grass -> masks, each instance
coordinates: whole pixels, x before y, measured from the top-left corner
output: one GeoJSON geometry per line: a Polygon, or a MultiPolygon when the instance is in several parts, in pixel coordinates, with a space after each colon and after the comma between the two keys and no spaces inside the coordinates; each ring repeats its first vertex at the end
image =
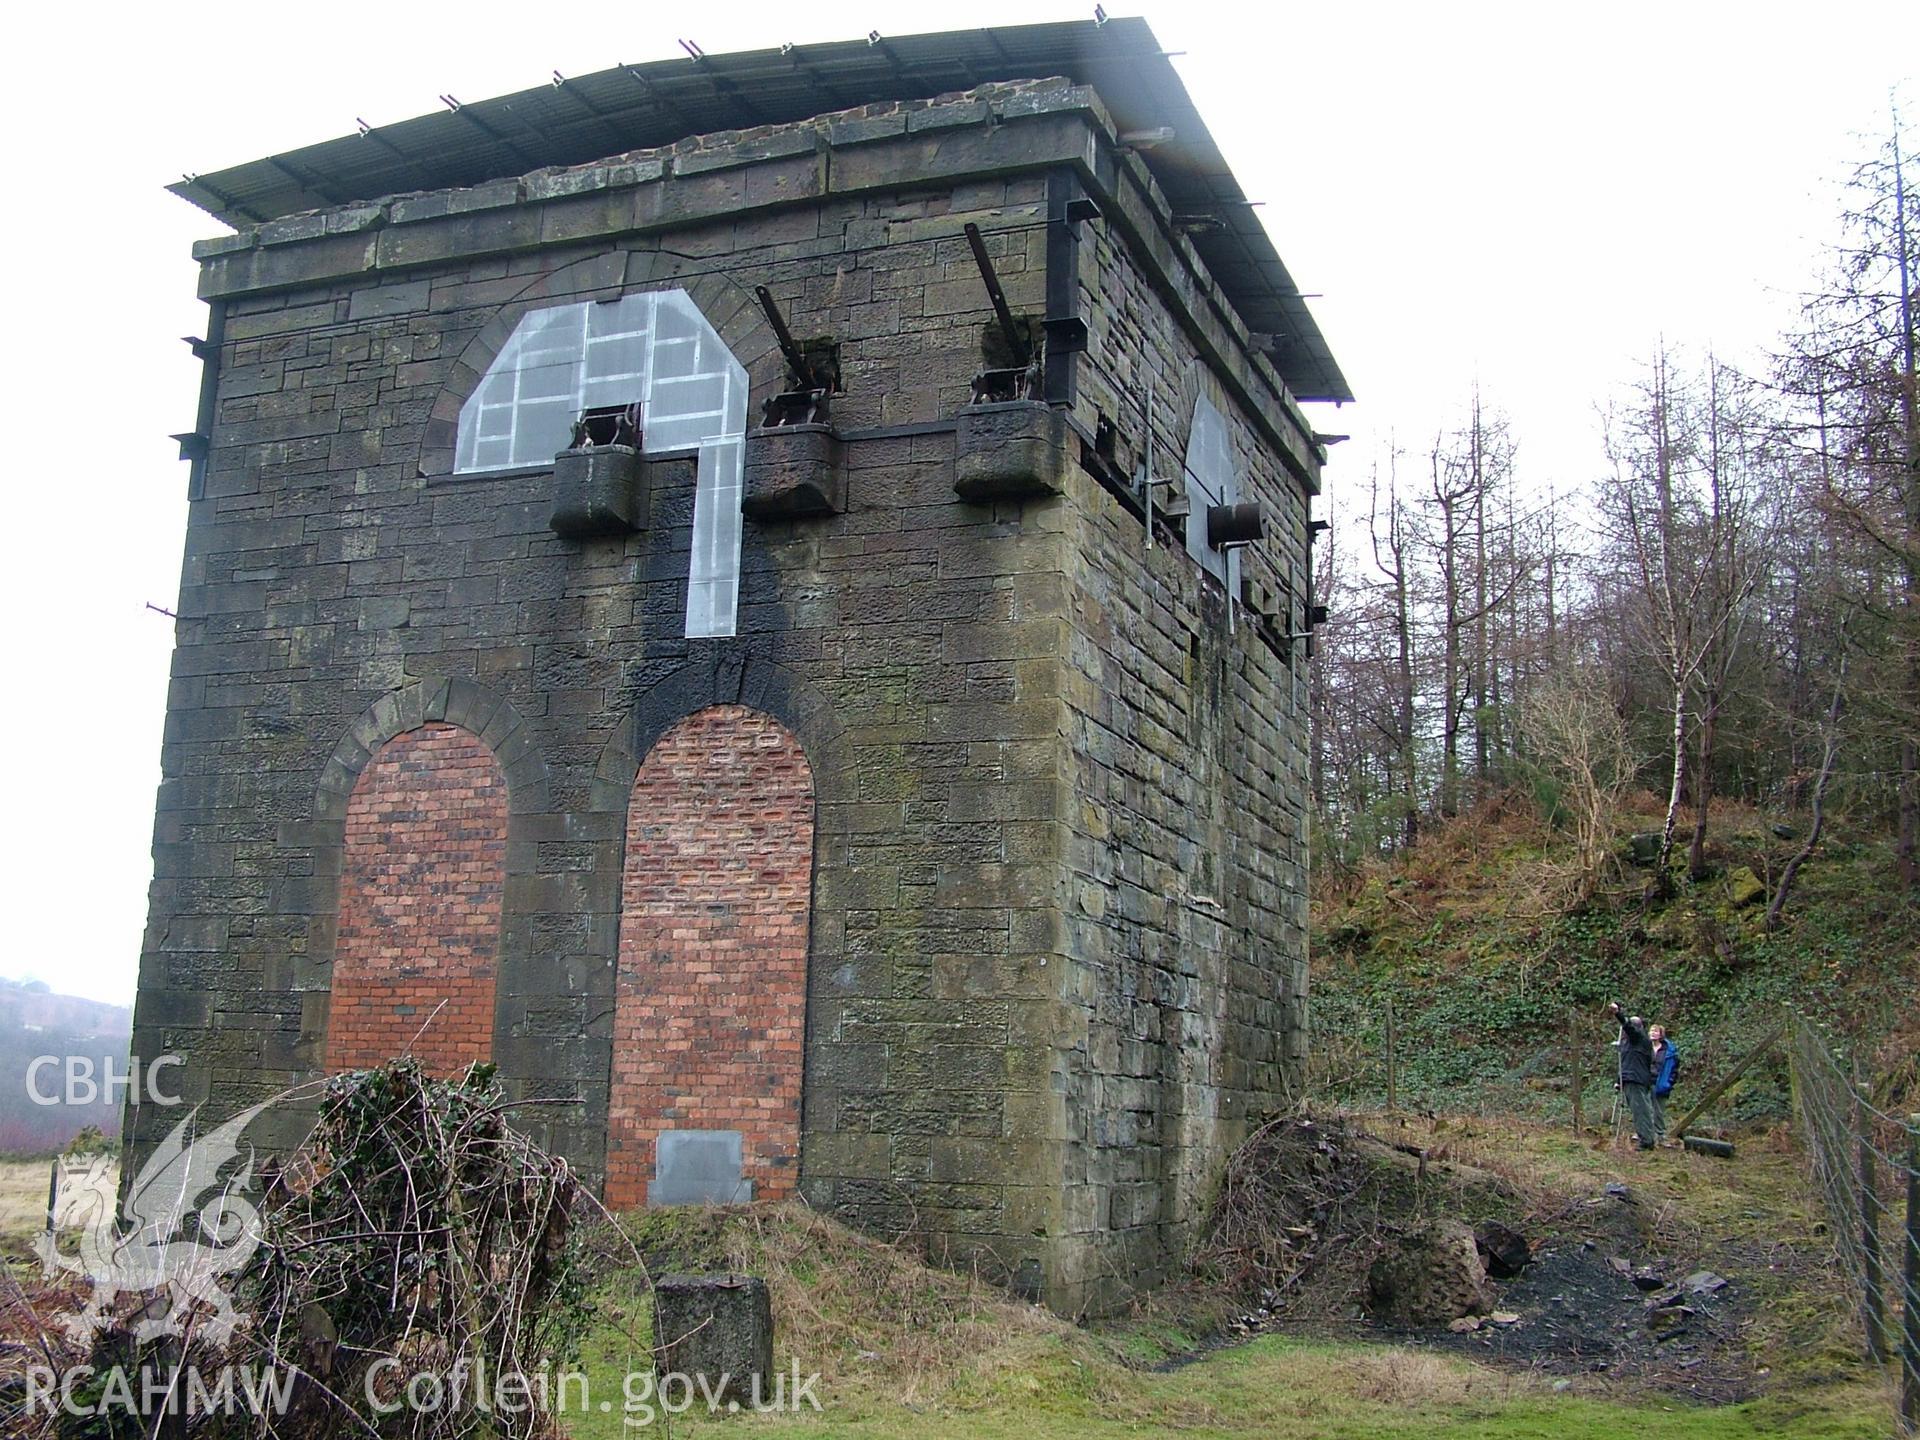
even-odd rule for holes
{"type": "MultiPolygon", "coordinates": [[[[28,1243],[45,1228],[51,1158],[28,1161],[0,1161],[0,1243],[17,1247],[28,1243]]],[[[105,1173],[94,1181],[106,1196],[114,1195],[118,1180],[118,1166],[110,1163],[105,1173]]]]}
{"type": "MultiPolygon", "coordinates": [[[[1718,1408],[1552,1390],[1539,1380],[1407,1348],[1267,1336],[1167,1374],[1140,1373],[1076,1357],[1064,1342],[993,1355],[974,1380],[933,1401],[914,1404],[895,1399],[873,1383],[825,1393],[820,1414],[707,1416],[696,1411],[671,1419],[673,1432],[746,1436],[1006,1437],[1010,1440],[1168,1435],[1294,1440],[1418,1436],[1433,1440],[1520,1440],[1524,1437],[1610,1440],[1643,1427],[1678,1440],[1728,1440],[1751,1436],[1832,1437],[1884,1437],[1890,1411],[1885,1393],[1863,1384],[1718,1408]]],[[[582,1440],[633,1433],[616,1405],[613,1413],[572,1420],[569,1433],[582,1440]]]]}
{"type": "MultiPolygon", "coordinates": [[[[1580,1377],[1556,1390],[1550,1378],[1411,1347],[1349,1337],[1272,1334],[1167,1369],[1168,1357],[1193,1348],[1193,1317],[1171,1304],[1092,1329],[1074,1327],[971,1276],[926,1268],[904,1250],[858,1235],[795,1205],[728,1212],[647,1212],[622,1221],[655,1268],[733,1268],[766,1276],[774,1297],[778,1367],[819,1374],[820,1413],[706,1416],[699,1405],[666,1425],[673,1433],[728,1436],[1005,1437],[1009,1440],[1170,1435],[1201,1437],[1413,1437],[1442,1440],[1620,1436],[1647,1427],[1667,1440],[1724,1440],[1757,1435],[1833,1440],[1887,1434],[1892,1398],[1859,1361],[1847,1298],[1834,1287],[1798,1156],[1780,1139],[1745,1144],[1736,1163],[1672,1151],[1635,1157],[1545,1124],[1452,1117],[1389,1124],[1374,1116],[1373,1127],[1505,1175],[1530,1194],[1589,1193],[1612,1180],[1629,1182],[1655,1209],[1655,1226],[1677,1260],[1693,1254],[1742,1286],[1758,1307],[1748,1331],[1755,1363],[1771,1372],[1758,1399],[1711,1407],[1642,1391],[1604,1377],[1580,1377]]],[[[582,1357],[595,1409],[566,1416],[574,1440],[607,1440],[639,1429],[622,1413],[624,1376],[649,1371],[649,1305],[638,1270],[614,1272],[599,1297],[600,1321],[582,1357]]]]}
{"type": "Polygon", "coordinates": [[[29,1238],[45,1227],[50,1160],[0,1162],[0,1239],[21,1240],[29,1238]]]}
{"type": "MultiPolygon", "coordinates": [[[[1632,1157],[1546,1124],[1448,1117],[1389,1122],[1374,1115],[1372,1127],[1504,1175],[1529,1193],[1582,1192],[1619,1179],[1662,1201],[1657,1223],[1747,1287],[1759,1306],[1748,1332],[1756,1361],[1774,1371],[1761,1397],[1740,1405],[1703,1407],[1584,1377],[1557,1391],[1547,1379],[1416,1348],[1351,1339],[1272,1334],[1169,1369],[1165,1362],[1196,1347],[1196,1315],[1165,1306],[1094,1329],[1077,1328],[975,1277],[926,1267],[905,1250],[859,1235],[798,1206],[644,1212],[622,1219],[625,1237],[602,1236],[608,1258],[595,1327],[582,1354],[589,1408],[581,1413],[577,1387],[565,1420],[573,1440],[605,1440],[642,1433],[752,1437],[978,1437],[1011,1440],[1163,1436],[1335,1440],[1404,1436],[1432,1440],[1615,1437],[1645,1428],[1667,1440],[1722,1440],[1770,1436],[1833,1440],[1886,1435],[1892,1399],[1856,1358],[1850,1309],[1822,1265],[1801,1159],[1778,1135],[1745,1142],[1735,1164],[1674,1152],[1632,1157]],[[650,1391],[634,1390],[643,1407],[627,1411],[626,1376],[650,1387],[650,1304],[640,1268],[614,1262],[632,1242],[651,1268],[738,1268],[767,1277],[774,1296],[779,1366],[819,1375],[820,1413],[662,1416],[650,1391]]],[[[37,1230],[44,1212],[46,1167],[38,1163],[0,1165],[0,1235],[19,1241],[37,1230]]]]}

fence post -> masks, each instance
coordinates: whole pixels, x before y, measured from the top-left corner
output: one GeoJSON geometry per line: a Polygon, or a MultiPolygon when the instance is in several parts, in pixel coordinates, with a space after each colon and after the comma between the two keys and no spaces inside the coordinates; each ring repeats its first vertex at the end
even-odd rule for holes
{"type": "Polygon", "coordinates": [[[1576,1137],[1584,1133],[1584,1120],[1583,1109],[1585,1084],[1581,1038],[1578,1013],[1574,1012],[1569,1021],[1571,1052],[1572,1120],[1576,1137]]]}
{"type": "Polygon", "coordinates": [[[1880,1234],[1882,1207],[1878,1191],[1871,1122],[1856,1060],[1853,1067],[1852,1095],[1861,1197],[1860,1234],[1863,1261],[1862,1310],[1867,1340],[1867,1358],[1878,1367],[1888,1360],[1885,1331],[1884,1273],[1880,1234]]]}
{"type": "Polygon", "coordinates": [[[1913,1434],[1920,1419],[1920,1303],[1915,1302],[1920,1296],[1920,1113],[1907,1116],[1906,1211],[1903,1298],[1901,1402],[1900,1411],[1903,1429],[1909,1434],[1913,1434]]]}
{"type": "Polygon", "coordinates": [[[1385,1018],[1385,1070],[1387,1111],[1390,1115],[1397,1112],[1397,1086],[1395,1044],[1396,1038],[1393,1006],[1390,999],[1386,1001],[1385,1018]]]}
{"type": "Polygon", "coordinates": [[[51,1161],[46,1216],[46,1233],[50,1246],[55,1236],[60,1174],[60,1157],[56,1154],[51,1161]]]}

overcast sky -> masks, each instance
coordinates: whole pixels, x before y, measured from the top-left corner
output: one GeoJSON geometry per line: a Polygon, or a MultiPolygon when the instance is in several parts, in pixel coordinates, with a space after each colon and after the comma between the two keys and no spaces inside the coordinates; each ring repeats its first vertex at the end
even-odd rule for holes
{"type": "MultiPolygon", "coordinates": [[[[1326,475],[1332,499],[1360,484],[1384,434],[1415,446],[1457,415],[1474,381],[1514,419],[1524,474],[1569,488],[1600,464],[1593,406],[1647,354],[1656,337],[1748,355],[1775,333],[1836,226],[1836,181],[1886,130],[1893,87],[1919,112],[1920,4],[1503,6],[1338,4],[1303,7],[1185,1],[1143,12],[1167,47],[1213,132],[1317,313],[1361,403],[1313,414],[1320,429],[1354,433],[1326,475]]],[[[322,7],[40,6],[9,23],[16,63],[3,97],[9,188],[3,246],[15,340],[3,353],[14,467],[1,583],[11,638],[4,715],[7,806],[0,974],[42,977],[60,990],[123,1002],[132,998],[143,915],[172,623],[144,605],[171,606],[177,591],[187,472],[167,435],[192,426],[198,369],[178,337],[204,332],[188,244],[222,227],[161,189],[169,180],[433,110],[442,91],[470,101],[626,61],[674,58],[683,34],[711,52],[863,35],[1085,17],[1093,6],[981,0],[961,8],[815,0],[807,5],[337,4],[322,7]]]]}

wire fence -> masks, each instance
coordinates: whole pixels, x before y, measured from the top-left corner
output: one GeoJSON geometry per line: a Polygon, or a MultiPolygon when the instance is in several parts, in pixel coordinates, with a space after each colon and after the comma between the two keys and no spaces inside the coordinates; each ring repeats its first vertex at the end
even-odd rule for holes
{"type": "Polygon", "coordinates": [[[1789,1024],[1788,1042],[1795,1114],[1828,1215],[1837,1257],[1858,1299],[1865,1351],[1872,1363],[1897,1367],[1899,1423],[1902,1435],[1920,1430],[1920,1116],[1895,1116],[1876,1106],[1855,1065],[1844,1059],[1832,1040],[1804,1018],[1793,1016],[1789,1024]]]}
{"type": "MultiPolygon", "coordinates": [[[[1857,1303],[1865,1355],[1887,1371],[1897,1397],[1897,1428],[1902,1436],[1920,1436],[1920,1115],[1897,1115],[1877,1104],[1843,1046],[1803,1016],[1783,1011],[1778,1023],[1736,1057],[1719,1065],[1719,1077],[1671,1127],[1671,1136],[1690,1149],[1731,1156],[1733,1144],[1697,1130],[1693,1123],[1731,1095],[1756,1064],[1785,1052],[1789,1062],[1792,1110],[1829,1223],[1836,1256],[1857,1303]]],[[[1355,1088],[1374,1104],[1382,1092],[1389,1112],[1406,1102],[1422,1108],[1429,1098],[1416,1085],[1410,1098],[1398,1047],[1405,1038],[1389,1001],[1371,1034],[1320,1051],[1322,1069],[1314,1078],[1315,1092],[1352,1098],[1355,1088]]],[[[1607,1111],[1607,1087],[1618,1070],[1618,1052],[1595,1050],[1592,1019],[1578,1011],[1568,1017],[1565,1047],[1554,1058],[1566,1067],[1563,1081],[1576,1134],[1603,1120],[1619,1146],[1628,1120],[1616,1085],[1607,1111]]]]}

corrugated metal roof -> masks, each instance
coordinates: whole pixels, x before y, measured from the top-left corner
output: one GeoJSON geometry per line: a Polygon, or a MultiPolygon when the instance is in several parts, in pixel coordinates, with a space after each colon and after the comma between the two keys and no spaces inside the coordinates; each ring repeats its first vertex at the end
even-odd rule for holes
{"type": "Polygon", "coordinates": [[[457,187],[674,143],[691,135],[804,120],[814,115],[881,101],[921,98],[992,82],[1060,75],[1094,87],[1126,131],[1171,127],[1175,138],[1142,153],[1177,213],[1216,216],[1220,224],[1191,235],[1194,245],[1250,330],[1276,335],[1275,367],[1301,400],[1351,400],[1350,389],[1300,294],[1145,20],[1116,19],[1038,24],[810,45],[626,65],[386,126],[181,181],[167,188],[235,227],[306,211],[407,192],[457,187]]]}

